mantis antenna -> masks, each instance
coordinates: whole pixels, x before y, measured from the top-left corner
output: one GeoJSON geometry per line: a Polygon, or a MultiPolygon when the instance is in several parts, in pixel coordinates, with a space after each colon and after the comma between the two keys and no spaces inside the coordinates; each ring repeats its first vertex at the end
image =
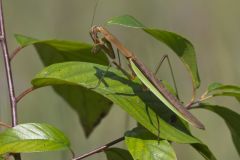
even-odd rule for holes
{"type": "Polygon", "coordinates": [[[93,24],[95,17],[98,4],[100,0],[96,0],[95,2],[95,6],[94,7],[92,19],[91,24],[91,28],[93,25],[93,24]]]}

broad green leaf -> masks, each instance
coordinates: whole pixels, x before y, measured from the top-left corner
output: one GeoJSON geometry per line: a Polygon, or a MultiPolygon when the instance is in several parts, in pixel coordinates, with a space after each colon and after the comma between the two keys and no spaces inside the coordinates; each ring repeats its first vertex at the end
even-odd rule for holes
{"type": "MultiPolygon", "coordinates": [[[[198,152],[207,160],[216,160],[215,156],[213,154],[205,144],[201,143],[202,144],[198,143],[193,143],[195,144],[189,144],[198,152]]],[[[132,135],[132,136],[136,136],[137,134],[138,138],[145,139],[149,139],[147,140],[151,139],[154,140],[158,139],[157,136],[155,136],[149,133],[149,131],[148,131],[142,127],[139,127],[135,128],[131,131],[126,133],[132,135]]]]}
{"type": "Polygon", "coordinates": [[[144,31],[152,36],[156,39],[165,44],[173,50],[177,55],[183,63],[190,74],[192,78],[193,84],[195,89],[199,87],[200,85],[200,79],[197,66],[197,63],[195,50],[191,42],[177,34],[172,32],[156,29],[145,28],[144,31]]]}
{"type": "Polygon", "coordinates": [[[219,83],[215,82],[211,84],[208,86],[208,93],[210,93],[216,91],[229,91],[240,92],[240,86],[234,85],[226,85],[219,83]]]}
{"type": "Polygon", "coordinates": [[[130,153],[126,150],[118,148],[109,148],[111,149],[107,149],[105,152],[106,156],[107,156],[107,160],[133,160],[133,159],[130,153]]]}
{"type": "Polygon", "coordinates": [[[47,124],[31,123],[27,123],[29,124],[21,124],[16,126],[12,128],[7,129],[1,133],[0,134],[0,154],[11,153],[33,152],[55,151],[56,150],[68,149],[70,145],[70,143],[66,136],[60,131],[54,127],[47,124]]]}
{"type": "Polygon", "coordinates": [[[160,160],[158,159],[165,160],[176,160],[177,158],[175,153],[172,147],[167,140],[158,140],[156,139],[158,138],[154,137],[145,130],[141,128],[136,128],[131,131],[127,132],[125,135],[125,142],[127,146],[129,151],[133,157],[134,159],[138,160],[160,160]]]}
{"type": "Polygon", "coordinates": [[[54,86],[55,91],[62,96],[64,100],[66,100],[71,107],[72,108],[76,111],[79,117],[80,122],[83,127],[86,136],[89,136],[90,134],[93,130],[101,121],[108,113],[112,104],[113,103],[101,95],[97,93],[80,86],[64,85],[60,85],[58,86],[54,86]]]}
{"type": "Polygon", "coordinates": [[[18,43],[21,47],[25,47],[29,45],[31,45],[38,42],[40,41],[38,40],[37,39],[22,35],[18,34],[15,34],[15,38],[18,43]]]}
{"type": "Polygon", "coordinates": [[[122,15],[124,16],[115,17],[108,21],[107,23],[110,24],[121,25],[126,27],[137,28],[145,28],[145,26],[143,24],[133,17],[129,15],[122,15]]]}
{"type": "MultiPolygon", "coordinates": [[[[116,69],[112,68],[106,73],[106,66],[96,64],[81,62],[66,62],[52,65],[48,67],[43,70],[32,80],[32,84],[36,87],[42,87],[50,85],[65,85],[80,86],[98,93],[107,98],[119,106],[135,119],[142,125],[154,134],[158,136],[159,126],[161,126],[161,132],[160,136],[161,138],[182,143],[199,143],[199,140],[198,140],[187,133],[180,130],[167,123],[167,122],[172,115],[172,111],[169,115],[169,110],[149,91],[145,92],[142,88],[141,84],[139,80],[131,81],[121,72],[116,69]],[[103,73],[105,73],[104,81],[97,88],[93,89],[95,87],[103,73]],[[165,117],[168,115],[168,120],[164,120],[157,115],[164,115],[165,117]]],[[[96,101],[93,98],[92,101],[96,101]]]]}
{"type": "MultiPolygon", "coordinates": [[[[52,64],[61,62],[70,61],[77,61],[90,62],[104,65],[108,65],[108,61],[105,55],[101,53],[94,55],[91,52],[92,46],[88,44],[84,43],[74,42],[70,41],[54,40],[36,40],[36,39],[21,35],[16,35],[16,39],[21,46],[25,47],[29,45],[34,45],[41,59],[45,66],[48,66],[52,64]]],[[[92,131],[101,120],[108,112],[112,103],[110,101],[99,94],[90,90],[86,90],[85,88],[81,87],[62,86],[58,86],[53,88],[77,113],[79,117],[80,122],[82,125],[86,136],[89,136],[92,131]],[[95,101],[90,100],[95,98],[95,101]]]]}
{"type": "Polygon", "coordinates": [[[210,92],[222,86],[222,84],[217,82],[215,82],[211,84],[208,86],[208,92],[210,92]]]}
{"type": "Polygon", "coordinates": [[[240,114],[237,113],[227,108],[221,106],[215,105],[206,104],[202,104],[197,108],[201,108],[209,110],[217,114],[221,117],[223,118],[229,129],[231,133],[232,138],[235,146],[237,150],[239,155],[240,155],[240,124],[239,126],[240,118],[240,114]]]}
{"type": "Polygon", "coordinates": [[[240,92],[218,92],[220,93],[215,93],[211,95],[213,96],[229,96],[233,97],[240,98],[240,92]]]}
{"type": "Polygon", "coordinates": [[[158,29],[148,28],[149,27],[144,27],[144,25],[136,19],[134,17],[127,15],[123,15],[125,16],[116,17],[108,21],[108,25],[109,24],[119,25],[132,28],[140,28],[144,30],[147,33],[159,41],[165,44],[174,51],[181,60],[190,74],[192,78],[193,84],[195,89],[199,87],[200,85],[200,80],[197,65],[196,54],[193,46],[192,43],[185,38],[175,33],[158,29]]]}
{"type": "MultiPolygon", "coordinates": [[[[176,114],[183,119],[192,125],[198,128],[204,129],[204,127],[202,123],[198,120],[185,108],[184,107],[180,108],[182,106],[176,107],[168,101],[165,97],[165,95],[170,95],[167,93],[166,92],[164,96],[162,92],[161,94],[149,79],[143,74],[142,69],[141,71],[131,59],[130,61],[130,65],[134,72],[137,76],[150,91],[159,98],[160,102],[161,101],[170,109],[176,114]]],[[[143,66],[141,63],[139,66],[143,66]]],[[[167,91],[166,89],[165,92],[167,91]]]]}
{"type": "Polygon", "coordinates": [[[173,149],[167,140],[159,140],[161,141],[153,140],[144,140],[136,138],[130,137],[126,137],[126,143],[130,152],[134,158],[134,159],[138,160],[160,160],[158,159],[165,160],[175,160],[177,159],[173,149]]]}
{"type": "Polygon", "coordinates": [[[238,98],[236,99],[240,98],[240,86],[234,85],[226,85],[219,83],[215,83],[217,82],[210,84],[208,87],[207,94],[211,94],[213,96],[230,96],[238,98]]]}
{"type": "Polygon", "coordinates": [[[148,131],[147,129],[140,125],[136,127],[131,130],[126,132],[125,135],[125,136],[136,137],[142,139],[154,140],[158,140],[160,137],[157,136],[148,131]]]}
{"type": "Polygon", "coordinates": [[[237,100],[240,104],[240,97],[237,97],[237,100]]]}
{"type": "Polygon", "coordinates": [[[215,156],[213,154],[205,144],[201,144],[197,143],[199,144],[191,144],[192,147],[202,155],[205,159],[206,160],[217,160],[215,156]]]}
{"type": "Polygon", "coordinates": [[[39,55],[46,66],[56,63],[68,61],[75,61],[90,62],[104,65],[108,65],[108,60],[104,53],[100,52],[101,53],[95,54],[91,53],[92,48],[93,46],[89,44],[80,42],[61,40],[37,40],[37,39],[21,35],[15,35],[15,37],[18,43],[23,47],[29,46],[30,45],[34,45],[34,46],[37,50],[39,55]]]}

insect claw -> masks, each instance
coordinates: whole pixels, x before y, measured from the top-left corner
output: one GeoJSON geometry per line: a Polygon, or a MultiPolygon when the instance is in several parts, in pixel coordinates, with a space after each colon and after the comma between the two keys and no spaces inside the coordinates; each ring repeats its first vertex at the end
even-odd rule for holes
{"type": "Polygon", "coordinates": [[[100,52],[101,50],[101,46],[100,48],[99,44],[95,44],[91,50],[91,53],[96,54],[100,52]]]}

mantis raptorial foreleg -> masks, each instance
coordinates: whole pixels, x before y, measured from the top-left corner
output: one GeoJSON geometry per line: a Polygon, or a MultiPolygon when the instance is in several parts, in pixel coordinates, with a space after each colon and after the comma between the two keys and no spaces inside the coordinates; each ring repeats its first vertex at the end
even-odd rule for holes
{"type": "Polygon", "coordinates": [[[106,70],[100,78],[96,86],[91,88],[92,89],[96,89],[100,85],[106,74],[112,65],[113,64],[120,70],[130,79],[132,79],[132,78],[131,74],[130,74],[121,67],[121,64],[119,51],[117,48],[117,53],[118,57],[117,55],[118,62],[115,61],[116,58],[114,50],[110,42],[104,38],[100,38],[102,39],[100,40],[97,39],[92,50],[92,52],[96,54],[97,53],[101,51],[102,49],[109,57],[109,64],[106,70]]]}

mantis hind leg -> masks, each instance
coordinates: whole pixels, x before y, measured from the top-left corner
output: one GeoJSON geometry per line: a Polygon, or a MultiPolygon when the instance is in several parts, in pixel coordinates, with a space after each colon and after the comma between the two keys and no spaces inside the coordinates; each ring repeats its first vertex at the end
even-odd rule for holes
{"type": "MultiPolygon", "coordinates": [[[[158,72],[164,61],[167,60],[167,61],[170,71],[171,76],[173,81],[174,87],[174,89],[176,93],[176,96],[179,100],[179,96],[177,87],[175,77],[173,72],[173,68],[172,67],[171,62],[168,55],[167,54],[163,56],[158,64],[156,69],[154,73],[155,76],[158,72]]],[[[175,123],[177,120],[177,118],[175,114],[173,114],[170,118],[170,123],[175,123]]],[[[159,119],[157,119],[158,123],[158,142],[160,139],[160,128],[159,119]]]]}
{"type": "MultiPolygon", "coordinates": [[[[160,61],[160,62],[157,67],[154,74],[156,75],[162,64],[165,59],[167,59],[167,60],[170,70],[173,82],[175,91],[176,91],[176,96],[179,100],[179,96],[177,87],[176,82],[173,71],[171,63],[169,58],[168,55],[164,55],[160,61]]],[[[193,87],[192,93],[192,97],[190,101],[186,106],[186,108],[189,108],[195,100],[195,93],[196,95],[195,90],[193,87]]]]}
{"type": "Polygon", "coordinates": [[[168,55],[167,54],[163,56],[160,61],[154,73],[155,76],[158,72],[164,61],[167,60],[168,65],[170,69],[171,76],[173,81],[174,89],[176,93],[176,96],[179,100],[179,96],[177,87],[175,78],[172,67],[170,60],[168,55]]]}

